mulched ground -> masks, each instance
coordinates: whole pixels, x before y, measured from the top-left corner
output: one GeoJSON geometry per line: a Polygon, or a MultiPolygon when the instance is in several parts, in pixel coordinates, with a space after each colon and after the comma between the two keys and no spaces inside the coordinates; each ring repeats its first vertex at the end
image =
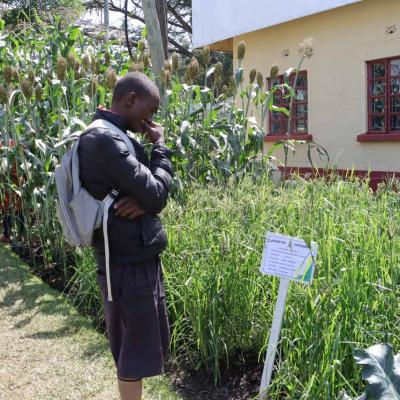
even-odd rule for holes
{"type": "MultiPolygon", "coordinates": [[[[258,362],[256,355],[252,354],[242,355],[237,357],[237,364],[222,372],[221,381],[218,386],[215,385],[211,374],[203,370],[195,371],[191,371],[178,365],[170,365],[167,369],[173,383],[174,389],[177,390],[184,400],[247,400],[254,399],[258,392],[262,371],[262,364],[258,362]]],[[[56,265],[44,267],[41,253],[39,248],[34,251],[34,260],[29,254],[27,247],[21,244],[13,243],[12,250],[26,263],[30,266],[33,273],[38,276],[51,287],[61,292],[65,290],[67,282],[65,282],[64,271],[56,265]]]]}

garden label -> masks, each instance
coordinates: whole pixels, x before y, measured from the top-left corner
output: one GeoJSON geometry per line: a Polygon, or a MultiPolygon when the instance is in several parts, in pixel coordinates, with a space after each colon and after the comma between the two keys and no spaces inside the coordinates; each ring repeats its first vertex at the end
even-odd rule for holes
{"type": "Polygon", "coordinates": [[[314,242],[311,243],[311,250],[304,240],[269,232],[268,231],[266,239],[260,272],[264,274],[295,281],[304,284],[310,284],[313,277],[315,267],[314,262],[317,252],[317,244],[314,242]]]}
{"type": "Polygon", "coordinates": [[[273,321],[270,333],[268,346],[260,388],[260,399],[265,399],[271,379],[277,347],[279,342],[280,333],[290,281],[298,282],[306,285],[310,285],[312,281],[314,273],[318,246],[315,242],[311,242],[311,248],[301,239],[268,232],[266,238],[260,271],[262,274],[274,276],[280,278],[280,283],[277,301],[275,307],[273,321]]]}

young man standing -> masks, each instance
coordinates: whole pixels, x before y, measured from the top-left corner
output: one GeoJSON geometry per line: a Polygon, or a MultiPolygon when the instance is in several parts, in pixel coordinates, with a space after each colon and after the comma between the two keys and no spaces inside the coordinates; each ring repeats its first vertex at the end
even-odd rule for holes
{"type": "Polygon", "coordinates": [[[135,157],[129,150],[121,138],[110,130],[103,128],[93,128],[83,134],[79,144],[80,178],[83,186],[95,198],[103,200],[111,190],[117,190],[119,194],[110,213],[108,226],[110,254],[110,272],[113,301],[108,301],[105,271],[104,239],[101,228],[94,233],[94,246],[98,263],[98,280],[103,298],[108,338],[117,369],[118,385],[122,400],[140,400],[142,396],[142,379],[164,373],[164,360],[169,344],[169,329],[160,255],[167,245],[166,236],[158,215],[165,207],[172,178],[171,151],[165,146],[163,128],[151,121],[159,106],[160,96],[156,85],[143,73],[129,73],[117,82],[113,95],[111,110],[98,109],[94,118],[107,120],[124,132],[130,131],[144,133],[153,144],[150,160],[137,140],[131,139],[135,150],[135,157]]]}

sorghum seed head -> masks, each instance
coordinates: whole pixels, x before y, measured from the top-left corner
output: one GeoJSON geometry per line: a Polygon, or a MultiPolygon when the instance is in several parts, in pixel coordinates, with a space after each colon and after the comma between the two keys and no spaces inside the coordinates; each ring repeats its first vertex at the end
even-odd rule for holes
{"type": "Polygon", "coordinates": [[[7,101],[8,96],[7,95],[7,91],[4,85],[0,84],[0,104],[5,104],[7,101]]]}
{"type": "Polygon", "coordinates": [[[189,73],[189,69],[187,68],[185,71],[184,78],[184,82],[189,85],[193,83],[192,79],[191,78],[189,73]]]}
{"type": "Polygon", "coordinates": [[[93,75],[91,80],[90,87],[90,94],[94,95],[96,92],[98,84],[98,77],[97,75],[93,75]]]}
{"type": "Polygon", "coordinates": [[[34,70],[33,72],[32,68],[29,68],[28,73],[28,79],[32,86],[33,82],[34,84],[35,79],[34,70]]]}
{"type": "Polygon", "coordinates": [[[12,74],[12,67],[8,65],[4,65],[2,70],[4,81],[7,83],[5,84],[10,84],[13,77],[12,74]]]}
{"type": "Polygon", "coordinates": [[[256,80],[259,87],[262,88],[264,85],[264,78],[262,73],[261,72],[257,72],[256,76],[256,80]]]}
{"type": "Polygon", "coordinates": [[[12,67],[12,79],[15,81],[19,81],[19,73],[17,69],[18,68],[12,67]]]}
{"type": "Polygon", "coordinates": [[[161,80],[164,86],[164,87],[168,87],[170,83],[171,79],[171,71],[169,69],[165,68],[161,70],[161,80]]]}
{"type": "Polygon", "coordinates": [[[314,52],[314,39],[311,37],[306,37],[299,45],[299,53],[302,57],[306,58],[310,58],[313,56],[314,52]]]}
{"type": "Polygon", "coordinates": [[[105,52],[104,59],[105,65],[108,66],[110,65],[111,57],[111,56],[108,50],[105,52]]]}
{"type": "Polygon", "coordinates": [[[80,68],[80,63],[78,59],[75,59],[74,68],[75,73],[79,73],[78,72],[80,68]]]}
{"type": "Polygon", "coordinates": [[[32,96],[33,89],[32,86],[28,78],[22,77],[20,81],[20,86],[23,94],[26,99],[30,99],[32,96]]]}
{"type": "Polygon", "coordinates": [[[148,53],[144,53],[143,57],[143,61],[144,69],[148,69],[150,66],[150,58],[148,53]]]}
{"type": "Polygon", "coordinates": [[[110,67],[106,70],[105,75],[105,81],[106,87],[110,89],[111,90],[113,90],[116,84],[117,80],[117,78],[115,70],[111,67],[110,67]]]}
{"type": "Polygon", "coordinates": [[[253,84],[256,78],[257,70],[254,68],[252,68],[249,74],[249,78],[250,84],[253,84]]]}
{"type": "Polygon", "coordinates": [[[132,62],[128,69],[130,73],[131,72],[144,72],[144,66],[143,62],[136,62],[138,63],[132,62]]]}
{"type": "Polygon", "coordinates": [[[238,60],[243,60],[245,55],[246,47],[246,45],[244,41],[240,41],[238,45],[238,52],[237,56],[238,60]]]}
{"type": "Polygon", "coordinates": [[[236,80],[234,76],[231,76],[229,80],[228,89],[228,91],[232,94],[234,94],[236,90],[236,80]]]}
{"type": "Polygon", "coordinates": [[[177,53],[175,51],[172,55],[172,61],[173,71],[176,72],[179,70],[179,57],[177,53]]]}
{"type": "Polygon", "coordinates": [[[192,57],[187,70],[188,72],[188,76],[192,82],[197,78],[199,71],[199,65],[198,60],[194,57],[192,57]]]}
{"type": "Polygon", "coordinates": [[[209,46],[204,46],[201,53],[201,57],[202,61],[205,66],[208,66],[210,61],[210,50],[209,46]]]}
{"type": "Polygon", "coordinates": [[[222,74],[223,67],[222,62],[221,63],[220,61],[215,64],[214,76],[216,80],[220,78],[221,78],[222,74]]]}
{"type": "Polygon", "coordinates": [[[169,70],[167,71],[172,72],[173,68],[171,60],[166,60],[164,63],[164,69],[169,70]]]}
{"type": "Polygon", "coordinates": [[[82,58],[82,65],[85,72],[87,72],[89,68],[90,63],[90,59],[89,55],[85,53],[82,58]]]}
{"type": "Polygon", "coordinates": [[[64,81],[66,79],[67,67],[67,61],[66,59],[62,57],[58,57],[57,59],[56,68],[56,73],[57,77],[60,81],[64,81]]]}
{"type": "Polygon", "coordinates": [[[279,66],[276,64],[275,64],[271,67],[270,74],[270,78],[272,84],[276,79],[278,75],[279,71],[279,66]]]}
{"type": "Polygon", "coordinates": [[[70,51],[67,56],[67,63],[69,68],[73,69],[75,64],[75,56],[72,51],[70,51]]]}
{"type": "Polygon", "coordinates": [[[94,54],[91,59],[91,65],[92,71],[95,75],[97,72],[98,68],[98,64],[96,58],[96,57],[94,54]]]}
{"type": "Polygon", "coordinates": [[[40,83],[39,83],[35,86],[34,90],[34,94],[37,101],[41,101],[42,99],[43,92],[42,87],[40,83]]]}

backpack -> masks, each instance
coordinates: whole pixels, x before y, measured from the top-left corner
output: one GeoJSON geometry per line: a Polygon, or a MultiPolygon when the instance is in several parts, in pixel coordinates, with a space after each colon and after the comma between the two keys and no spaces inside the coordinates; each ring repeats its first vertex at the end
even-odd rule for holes
{"type": "MultiPolygon", "coordinates": [[[[57,207],[57,213],[65,239],[73,247],[91,247],[94,231],[102,227],[104,237],[108,301],[112,302],[111,284],[110,275],[110,260],[108,234],[108,213],[111,206],[119,192],[113,189],[102,201],[96,199],[86,190],[82,186],[79,177],[79,163],[78,150],[80,139],[79,136],[74,144],[62,157],[61,164],[56,167],[55,172],[55,178],[58,198],[57,207]]],[[[103,119],[97,119],[86,128],[85,132],[93,128],[103,128],[111,131],[122,139],[132,154],[135,155],[135,150],[131,141],[128,136],[113,124],[103,119]]]]}

